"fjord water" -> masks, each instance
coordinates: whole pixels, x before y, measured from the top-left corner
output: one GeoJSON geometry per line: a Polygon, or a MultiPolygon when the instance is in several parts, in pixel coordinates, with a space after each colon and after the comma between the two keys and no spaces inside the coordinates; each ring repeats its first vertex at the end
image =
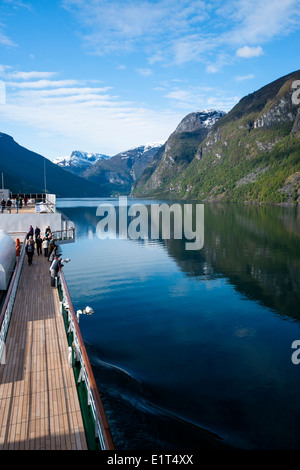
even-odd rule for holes
{"type": "MultiPolygon", "coordinates": [[[[300,449],[300,366],[292,362],[292,343],[300,337],[300,213],[294,208],[234,204],[204,205],[204,247],[197,251],[186,251],[185,240],[144,240],[98,239],[96,232],[97,223],[96,208],[105,200],[60,199],[57,207],[74,222],[76,227],[76,243],[63,246],[63,256],[72,260],[63,267],[75,310],[90,306],[95,310],[92,316],[80,315],[80,326],[117,449],[134,450],[222,449],[228,446],[246,449],[300,449]]],[[[155,204],[161,201],[134,201],[146,204],[155,204]]],[[[117,204],[119,200],[111,198],[105,202],[117,204]]]]}

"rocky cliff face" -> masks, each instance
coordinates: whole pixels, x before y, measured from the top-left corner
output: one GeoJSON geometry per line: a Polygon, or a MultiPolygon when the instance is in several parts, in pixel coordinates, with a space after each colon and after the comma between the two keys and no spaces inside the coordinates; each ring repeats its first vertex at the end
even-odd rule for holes
{"type": "Polygon", "coordinates": [[[278,124],[294,122],[296,118],[297,112],[296,108],[292,105],[291,96],[287,94],[281,98],[278,102],[267,111],[256,119],[254,123],[254,128],[270,128],[275,125],[278,124]]]}
{"type": "Polygon", "coordinates": [[[300,109],[299,107],[294,123],[291,133],[293,136],[297,136],[295,135],[300,134],[300,109]]]}
{"type": "Polygon", "coordinates": [[[185,169],[193,159],[201,143],[205,138],[211,128],[225,113],[221,111],[211,110],[205,110],[203,111],[190,113],[182,120],[161,149],[156,155],[156,157],[146,171],[132,188],[132,194],[137,195],[141,194],[148,195],[163,187],[167,187],[170,181],[185,169]]]}

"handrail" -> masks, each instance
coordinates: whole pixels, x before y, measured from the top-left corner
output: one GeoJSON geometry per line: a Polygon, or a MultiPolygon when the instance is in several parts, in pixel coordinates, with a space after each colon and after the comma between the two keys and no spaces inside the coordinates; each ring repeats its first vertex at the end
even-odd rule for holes
{"type": "Polygon", "coordinates": [[[25,254],[26,240],[25,238],[20,255],[17,261],[13,275],[8,289],[3,307],[1,311],[0,320],[0,360],[1,360],[5,345],[5,340],[9,325],[10,317],[12,311],[17,289],[18,283],[20,276],[25,254]],[[4,323],[5,319],[5,331],[2,331],[2,327],[4,323]]]}
{"type": "Polygon", "coordinates": [[[52,231],[52,236],[55,241],[74,240],[75,240],[75,229],[74,227],[70,227],[70,228],[60,230],[56,230],[52,231]]]}
{"type": "Polygon", "coordinates": [[[77,338],[83,361],[82,367],[84,366],[86,373],[95,408],[95,417],[96,426],[100,425],[100,429],[103,439],[102,445],[103,450],[114,450],[114,446],[109,426],[94,376],[79,326],[67,285],[62,269],[59,270],[59,275],[63,289],[68,305],[68,309],[71,315],[72,322],[77,338]]]}

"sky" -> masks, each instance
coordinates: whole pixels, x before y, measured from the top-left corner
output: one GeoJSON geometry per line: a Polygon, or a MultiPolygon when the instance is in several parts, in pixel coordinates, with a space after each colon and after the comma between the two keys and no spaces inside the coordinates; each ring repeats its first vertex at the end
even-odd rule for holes
{"type": "Polygon", "coordinates": [[[206,109],[216,109],[228,112],[242,97],[287,74],[299,69],[300,46],[300,0],[221,0],[211,1],[193,0],[37,0],[0,0],[0,131],[10,135],[21,145],[50,159],[71,155],[73,150],[101,153],[111,156],[134,147],[152,142],[165,142],[183,118],[189,113],[206,109]]]}

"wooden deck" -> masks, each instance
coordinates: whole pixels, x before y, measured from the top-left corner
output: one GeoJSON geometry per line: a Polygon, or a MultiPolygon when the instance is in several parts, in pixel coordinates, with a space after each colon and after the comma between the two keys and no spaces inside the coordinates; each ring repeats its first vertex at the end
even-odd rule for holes
{"type": "Polygon", "coordinates": [[[68,345],[62,317],[59,307],[58,290],[50,286],[49,264],[46,258],[35,253],[32,266],[28,266],[27,258],[25,258],[6,343],[6,365],[0,365],[0,450],[72,450],[87,449],[84,429],[73,371],[68,362],[68,345]]]}

